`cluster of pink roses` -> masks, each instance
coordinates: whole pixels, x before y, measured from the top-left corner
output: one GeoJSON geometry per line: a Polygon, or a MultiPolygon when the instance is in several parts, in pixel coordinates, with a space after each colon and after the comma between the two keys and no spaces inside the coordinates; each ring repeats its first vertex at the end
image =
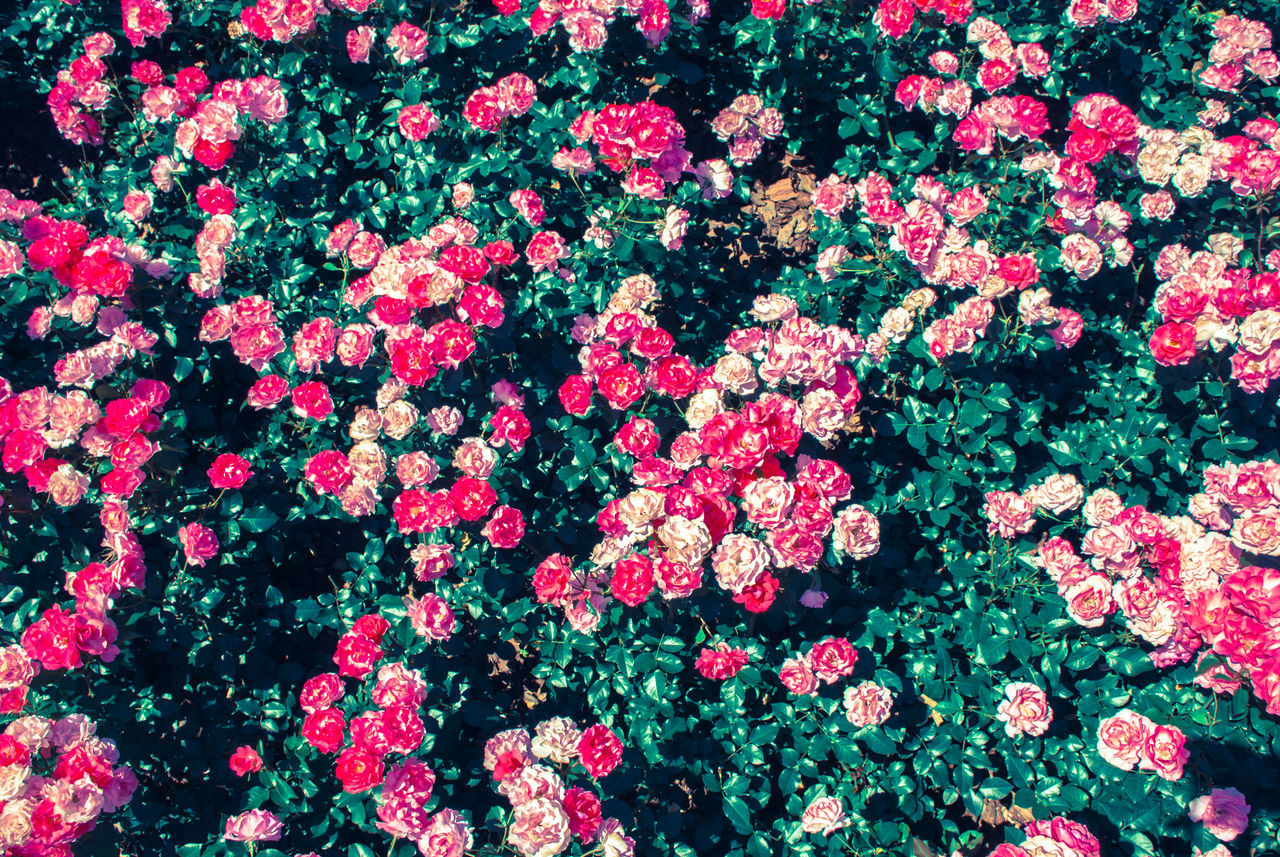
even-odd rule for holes
{"type": "MultiPolygon", "coordinates": [[[[872,19],[881,34],[895,40],[903,38],[913,27],[917,8],[923,11],[928,11],[943,15],[943,25],[962,24],[969,20],[973,13],[973,0],[881,0],[872,19]]],[[[786,0],[752,0],[754,2],[784,6],[786,0]]],[[[781,11],[778,14],[770,17],[781,17],[781,11]]]]}
{"type": "Polygon", "coordinates": [[[1212,465],[1205,470],[1205,490],[1189,499],[1190,516],[1168,517],[1153,514],[1141,506],[1125,506],[1119,496],[1107,488],[1094,492],[1084,505],[1084,518],[1089,527],[1081,541],[1081,551],[1091,558],[1087,564],[1061,535],[1042,541],[1031,560],[1053,578],[1067,603],[1068,616],[1085,627],[1099,627],[1117,608],[1123,611],[1129,629],[1157,648],[1150,655],[1158,667],[1188,662],[1205,643],[1225,665],[1202,672],[1196,683],[1222,693],[1233,693],[1247,676],[1254,692],[1272,712],[1280,711],[1280,598],[1280,571],[1241,564],[1242,553],[1280,556],[1280,464],[1270,460],[1242,464],[1212,465]],[[1143,573],[1144,565],[1155,573],[1151,577],[1143,573]]]}
{"type": "Polygon", "coordinates": [[[116,654],[116,627],[108,617],[115,596],[125,589],[142,587],[145,577],[144,555],[129,514],[127,500],[147,477],[141,468],[160,448],[147,435],[160,427],[159,413],[170,396],[167,386],[158,381],[137,381],[127,397],[111,400],[102,408],[78,390],[63,398],[38,387],[14,396],[7,383],[0,380],[0,434],[4,439],[3,461],[6,472],[23,472],[32,490],[48,493],[58,505],[72,506],[86,495],[91,478],[65,459],[45,455],[48,450],[66,448],[77,442],[88,457],[109,459],[106,472],[99,479],[103,547],[108,551],[108,562],[94,562],[66,576],[66,590],[75,597],[75,609],[70,612],[59,606],[50,607],[22,633],[21,647],[7,647],[0,672],[0,708],[14,712],[24,706],[27,688],[35,674],[34,660],[47,670],[79,668],[84,653],[110,662],[116,654]]]}
{"type": "Polygon", "coordinates": [[[1084,489],[1074,475],[1056,473],[1020,493],[999,490],[986,492],[983,514],[988,521],[988,533],[1009,539],[1030,531],[1035,522],[1035,512],[1039,510],[1051,515],[1060,515],[1078,508],[1084,501],[1084,489]]]}
{"type": "Polygon", "coordinates": [[[305,682],[299,694],[300,707],[307,713],[301,729],[302,737],[319,752],[337,754],[335,774],[346,793],[362,793],[383,784],[383,802],[378,811],[379,827],[400,838],[421,839],[431,822],[424,807],[435,778],[429,768],[410,758],[388,773],[386,759],[389,754],[410,755],[421,746],[426,731],[419,711],[427,696],[428,687],[420,672],[398,662],[379,663],[386,654],[382,643],[390,624],[376,613],[360,617],[340,639],[334,658],[339,672],[318,674],[305,682]],[[369,696],[375,707],[354,715],[350,704],[356,699],[347,696],[343,676],[362,681],[376,671],[376,678],[369,696]]]}
{"type": "Polygon", "coordinates": [[[118,764],[119,754],[114,742],[96,735],[96,725],[82,714],[74,714],[55,720],[32,715],[11,721],[0,736],[0,851],[14,855],[46,855],[69,854],[71,845],[94,828],[100,815],[116,812],[129,803],[139,783],[129,767],[118,764]]]}
{"type": "Polygon", "coordinates": [[[1033,820],[1022,828],[1026,838],[1020,846],[1004,843],[989,852],[988,857],[1100,857],[1100,845],[1096,837],[1082,824],[1063,817],[1057,817],[1047,820],[1033,820]]]}
{"type": "MultiPolygon", "coordinates": [[[[527,26],[535,37],[542,36],[558,23],[567,34],[570,47],[576,53],[599,51],[608,40],[608,29],[620,12],[637,18],[636,28],[653,48],[661,44],[669,34],[672,21],[670,8],[665,0],[539,0],[537,7],[530,16],[527,26]]],[[[509,17],[519,12],[521,7],[520,0],[495,0],[495,5],[502,16],[509,17]]],[[[707,5],[705,0],[693,0],[690,6],[707,5]]]]}
{"type": "Polygon", "coordinates": [[[575,327],[584,374],[570,377],[559,390],[560,400],[569,413],[586,414],[594,386],[615,409],[628,410],[649,389],[686,404],[683,418],[689,430],[672,439],[666,456],[658,454],[664,445],[653,420],[634,416],[614,435],[615,446],[632,459],[631,479],[640,487],[609,502],[596,519],[603,538],[592,553],[592,569],[579,575],[561,554],[548,558],[535,571],[534,584],[540,601],[564,608],[572,624],[581,630],[592,629],[605,602],[604,588],[628,606],[640,606],[658,588],[666,599],[689,597],[702,586],[703,562],[710,559],[718,584],[753,613],[769,609],[781,585],[769,568],[814,569],[830,535],[837,550],[859,560],[879,549],[879,524],[873,514],[858,504],[834,511],[853,491],[848,474],[832,461],[794,456],[804,433],[828,444],[843,431],[861,396],[849,363],[862,353],[862,340],[844,328],[822,326],[798,314],[795,302],[778,294],[756,299],[755,317],[778,327],[744,327],[727,337],[727,354],[703,369],[674,351],[674,339],[645,311],[656,299],[656,285],[645,275],[626,279],[599,316],[582,316],[575,327]],[[771,389],[785,382],[805,391],[800,402],[771,389]],[[736,531],[739,510],[764,538],[736,531]],[[649,362],[644,373],[624,355],[623,349],[649,362]],[[779,458],[795,460],[795,476],[786,477],[779,458]]]}
{"type": "Polygon", "coordinates": [[[1154,270],[1161,282],[1153,304],[1162,321],[1150,337],[1149,346],[1155,359],[1163,365],[1186,365],[1203,349],[1219,352],[1232,347],[1231,375],[1245,392],[1262,393],[1280,374],[1280,274],[1275,269],[1255,273],[1235,265],[1244,243],[1232,235],[1218,234],[1210,237],[1209,249],[1191,253],[1181,244],[1166,246],[1156,258],[1154,270]]]}
{"type": "Polygon", "coordinates": [[[318,0],[314,2],[283,2],[279,0],[258,0],[252,5],[246,5],[240,10],[239,23],[253,36],[264,41],[288,42],[299,36],[313,31],[320,16],[330,14],[332,6],[355,14],[363,13],[369,7],[371,0],[318,0]]]}
{"type": "MultiPolygon", "coordinates": [[[[464,438],[455,451],[453,463],[462,473],[447,490],[428,491],[423,487],[433,481],[439,471],[434,460],[420,452],[405,453],[397,459],[396,473],[405,488],[393,502],[393,514],[400,531],[406,533],[432,533],[442,528],[450,528],[462,521],[475,522],[489,515],[481,533],[495,548],[512,549],[524,535],[524,517],[517,508],[497,503],[497,494],[488,480],[499,461],[495,449],[507,446],[518,452],[530,433],[529,422],[517,404],[504,404],[490,417],[489,425],[493,432],[487,441],[481,437],[464,438]]],[[[325,469],[332,473],[327,462],[325,469]]]]}
{"type": "Polygon", "coordinates": [[[103,143],[102,125],[98,118],[88,111],[102,111],[112,96],[112,88],[104,79],[107,69],[102,59],[115,51],[114,39],[107,33],[98,31],[82,40],[83,54],[57,73],[57,81],[46,96],[46,102],[59,133],[70,142],[97,146],[103,143]]]}
{"type": "Polygon", "coordinates": [[[621,763],[622,743],[608,727],[598,724],[581,731],[573,720],[559,716],[538,724],[532,737],[525,729],[512,729],[497,734],[485,744],[484,765],[491,772],[498,791],[510,801],[514,810],[507,830],[507,842],[525,857],[553,857],[566,851],[575,837],[586,846],[590,844],[611,857],[631,857],[635,845],[616,818],[602,819],[600,798],[592,791],[577,786],[566,788],[563,778],[545,763],[569,766],[579,762],[593,779],[605,777],[621,763]]]}
{"type": "Polygon", "coordinates": [[[783,116],[776,108],[764,106],[763,101],[755,94],[744,94],[736,97],[728,108],[723,109],[712,121],[711,130],[718,140],[730,142],[729,161],[739,167],[753,163],[760,155],[765,141],[777,138],[783,131],[783,116]]]}
{"type": "Polygon", "coordinates": [[[536,86],[527,75],[517,72],[506,76],[493,85],[479,88],[470,95],[463,109],[463,117],[476,129],[487,132],[495,132],[508,118],[522,116],[529,112],[536,98],[536,86]]]}
{"type": "Polygon", "coordinates": [[[204,224],[196,237],[194,246],[200,270],[188,276],[188,286],[195,295],[204,298],[214,298],[221,295],[226,262],[226,250],[237,238],[239,233],[233,215],[237,202],[235,192],[216,178],[197,188],[196,197],[198,208],[206,217],[204,224]]]}
{"type": "MultiPolygon", "coordinates": [[[[890,248],[901,253],[926,282],[955,289],[972,288],[977,294],[957,304],[948,315],[930,322],[923,335],[931,357],[940,361],[956,353],[969,353],[994,317],[995,300],[1018,292],[1018,313],[1025,325],[1054,325],[1049,332],[1058,348],[1073,346],[1084,329],[1080,315],[1073,310],[1052,307],[1050,291],[1038,286],[1040,269],[1033,253],[997,255],[984,238],[975,240],[966,226],[988,211],[988,199],[976,185],[953,192],[929,175],[916,178],[911,187],[912,198],[904,205],[893,199],[894,187],[881,175],[873,172],[855,184],[833,175],[822,182],[813,194],[816,209],[835,219],[856,199],[863,222],[871,227],[891,228],[890,248]]],[[[876,361],[884,358],[888,344],[904,341],[914,326],[914,319],[935,303],[938,295],[930,288],[913,292],[901,305],[887,311],[878,331],[867,343],[867,351],[876,361]]],[[[823,251],[818,267],[836,268],[847,255],[847,248],[837,245],[823,251]]]]}
{"type": "Polygon", "coordinates": [[[599,110],[586,110],[571,123],[569,133],[579,146],[572,149],[562,147],[552,159],[553,167],[579,175],[595,172],[597,159],[613,172],[625,174],[621,186],[626,193],[646,199],[656,200],[666,196],[666,184],[679,182],[684,172],[690,171],[692,155],[684,148],[685,131],[670,108],[646,101],[634,104],[609,104],[599,110]],[[584,145],[589,141],[595,144],[597,154],[593,155],[584,145]]]}
{"type": "Polygon", "coordinates": [[[1165,780],[1176,781],[1182,778],[1184,766],[1190,754],[1186,747],[1186,736],[1175,726],[1157,724],[1141,714],[1126,709],[1113,716],[1100,720],[1096,747],[1101,757],[1112,765],[1126,771],[1132,771],[1136,765],[1141,769],[1152,771],[1165,780]]]}
{"type": "Polygon", "coordinates": [[[1271,83],[1280,77],[1280,60],[1272,49],[1272,34],[1264,23],[1234,14],[1227,14],[1218,18],[1213,25],[1214,42],[1208,55],[1209,65],[1198,72],[1201,83],[1210,88],[1227,92],[1236,92],[1240,88],[1246,70],[1264,82],[1271,83]]]}
{"type": "Polygon", "coordinates": [[[1138,10],[1138,0],[1071,0],[1065,12],[1065,16],[1069,24],[1075,28],[1087,28],[1095,26],[1103,19],[1113,23],[1121,23],[1132,19],[1138,10]]]}
{"type": "Polygon", "coordinates": [[[792,694],[816,696],[820,684],[831,684],[852,674],[857,662],[857,653],[848,639],[843,637],[829,637],[815,644],[807,653],[784,660],[778,671],[779,680],[792,694]]]}

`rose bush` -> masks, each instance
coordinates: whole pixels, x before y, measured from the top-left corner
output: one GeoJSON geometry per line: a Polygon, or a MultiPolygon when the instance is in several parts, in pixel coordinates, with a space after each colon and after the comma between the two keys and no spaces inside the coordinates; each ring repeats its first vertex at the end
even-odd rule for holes
{"type": "Polygon", "coordinates": [[[1275,4],[1238,0],[1219,10],[1165,0],[999,4],[987,0],[537,2],[444,6],[397,0],[34,0],[0,12],[6,159],[0,199],[0,852],[9,855],[529,855],[1054,855],[1269,854],[1280,832],[1272,785],[1280,727],[1280,242],[1280,72],[1275,4]]]}

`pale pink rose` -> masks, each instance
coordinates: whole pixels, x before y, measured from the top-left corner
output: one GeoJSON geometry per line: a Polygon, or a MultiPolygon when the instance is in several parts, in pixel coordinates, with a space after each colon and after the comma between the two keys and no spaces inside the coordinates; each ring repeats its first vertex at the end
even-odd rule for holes
{"type": "Polygon", "coordinates": [[[450,406],[436,407],[427,413],[427,423],[433,432],[443,435],[455,435],[460,428],[463,421],[463,414],[457,409],[450,406]]]}
{"type": "Polygon", "coordinates": [[[448,545],[426,544],[418,544],[411,552],[411,558],[414,563],[414,574],[419,581],[425,582],[440,578],[450,569],[454,566],[453,549],[448,545]]]}
{"type": "Polygon", "coordinates": [[[837,551],[848,555],[855,560],[865,559],[877,553],[880,548],[880,522],[868,509],[856,504],[847,507],[841,511],[834,521],[833,541],[837,551]]]}
{"type": "Polygon", "coordinates": [[[523,857],[554,857],[567,847],[570,837],[568,818],[562,806],[557,802],[547,798],[539,798],[515,807],[513,815],[507,834],[507,842],[516,848],[523,857]]]}
{"type": "Polygon", "coordinates": [[[1053,474],[1031,490],[1029,498],[1037,507],[1058,515],[1072,510],[1080,506],[1084,501],[1084,491],[1076,476],[1069,474],[1053,474]]]}
{"type": "Polygon", "coordinates": [[[574,721],[568,718],[556,717],[540,723],[535,730],[536,734],[531,744],[532,753],[539,758],[548,759],[557,764],[570,764],[577,758],[581,732],[574,721]]]}
{"type": "Polygon", "coordinates": [[[126,217],[136,223],[142,222],[151,212],[152,201],[151,193],[137,190],[126,193],[122,205],[122,211],[126,217]]]}
{"type": "Polygon", "coordinates": [[[88,489],[90,482],[89,477],[69,464],[62,464],[50,477],[48,483],[48,491],[53,502],[62,507],[69,507],[78,503],[88,489]]]}
{"type": "Polygon", "coordinates": [[[228,841],[253,842],[280,840],[283,825],[279,818],[269,811],[256,809],[231,817],[227,820],[223,838],[228,841]]]}
{"type": "Polygon", "coordinates": [[[438,465],[432,457],[423,452],[414,451],[400,455],[397,459],[395,467],[397,479],[406,487],[420,487],[429,483],[435,479],[439,471],[438,465]]]}
{"type": "Polygon", "coordinates": [[[811,801],[803,813],[801,825],[804,832],[810,834],[820,834],[828,836],[841,829],[849,826],[850,822],[844,810],[842,802],[838,798],[827,796],[822,796],[811,801]]]}
{"type": "Polygon", "coordinates": [[[731,533],[723,538],[712,558],[712,566],[719,584],[723,588],[736,594],[756,583],[769,567],[769,559],[767,547],[760,541],[738,533],[731,533]]]}
{"type": "Polygon", "coordinates": [[[1045,691],[1032,683],[1016,682],[1008,685],[1005,689],[1005,699],[998,707],[997,719],[1005,723],[1005,731],[1011,738],[1023,733],[1039,737],[1045,733],[1052,719],[1052,714],[1045,691]]]}
{"type": "Polygon", "coordinates": [[[1222,841],[1231,841],[1246,830],[1248,826],[1250,807],[1242,793],[1233,787],[1224,789],[1213,789],[1209,795],[1201,796],[1190,803],[1188,815],[1193,822],[1201,822],[1210,834],[1222,841]]]}
{"type": "Polygon", "coordinates": [[[887,688],[870,681],[865,681],[860,684],[846,689],[843,700],[846,717],[852,725],[858,728],[882,724],[890,715],[893,699],[893,693],[887,688]]]}
{"type": "Polygon", "coordinates": [[[1067,602],[1066,607],[1069,617],[1083,627],[1096,628],[1104,624],[1107,616],[1114,612],[1116,608],[1113,596],[1111,580],[1103,573],[1091,574],[1066,588],[1062,593],[1067,602]]]}
{"type": "Polygon", "coordinates": [[[1124,504],[1118,494],[1111,490],[1103,488],[1093,492],[1086,500],[1083,511],[1086,523],[1091,527],[1099,527],[1108,523],[1124,508],[1124,504]]]}
{"type": "Polygon", "coordinates": [[[19,687],[29,685],[36,674],[36,667],[21,645],[14,644],[0,648],[0,691],[7,691],[19,687]]]}
{"type": "Polygon", "coordinates": [[[473,839],[471,829],[461,814],[451,809],[443,809],[433,815],[418,841],[418,847],[423,857],[461,857],[473,847],[473,839]]]}
{"type": "Polygon", "coordinates": [[[1116,715],[1100,721],[1098,732],[1097,749],[1103,759],[1114,766],[1131,772],[1140,761],[1142,749],[1155,726],[1149,719],[1131,710],[1123,710],[1116,715]]]}

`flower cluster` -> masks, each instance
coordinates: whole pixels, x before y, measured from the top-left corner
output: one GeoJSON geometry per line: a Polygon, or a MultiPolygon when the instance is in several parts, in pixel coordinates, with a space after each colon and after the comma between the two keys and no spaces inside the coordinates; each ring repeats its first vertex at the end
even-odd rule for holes
{"type": "MultiPolygon", "coordinates": [[[[944,25],[952,25],[961,24],[969,20],[973,13],[973,0],[940,0],[936,3],[931,0],[881,0],[872,19],[881,34],[895,40],[899,40],[912,30],[915,20],[916,9],[942,14],[944,25]]],[[[756,0],[763,3],[778,2],[778,0],[756,0]]],[[[780,17],[780,13],[773,17],[780,17]]]]}
{"type": "Polygon", "coordinates": [[[857,662],[857,654],[848,638],[839,637],[825,639],[815,644],[805,655],[789,658],[783,662],[778,671],[779,679],[790,692],[796,695],[817,696],[820,684],[831,684],[842,678],[852,675],[857,662]]]}
{"type": "Polygon", "coordinates": [[[1061,535],[1042,541],[1030,561],[1045,570],[1056,583],[1071,619],[1086,627],[1098,627],[1119,608],[1129,629],[1157,648],[1150,654],[1157,666],[1166,667],[1189,661],[1204,644],[1225,663],[1224,669],[1205,671],[1196,682],[1219,692],[1232,693],[1246,676],[1255,694],[1266,702],[1269,711],[1280,711],[1280,644],[1276,628],[1280,610],[1280,571],[1241,563],[1242,553],[1280,556],[1280,463],[1270,460],[1207,467],[1204,476],[1204,491],[1189,498],[1190,516],[1159,516],[1138,505],[1126,506],[1115,492],[1104,488],[1090,495],[1082,510],[1088,527],[1080,543],[1087,563],[1061,535]]]}
{"type": "Polygon", "coordinates": [[[760,155],[765,141],[777,138],[783,131],[783,116],[776,108],[766,107],[758,96],[751,94],[743,94],[735,98],[731,105],[723,110],[712,120],[711,128],[717,139],[729,142],[729,161],[739,167],[753,163],[760,155]]]}
{"type": "Polygon", "coordinates": [[[1234,14],[1227,14],[1218,18],[1213,25],[1214,42],[1209,53],[1209,66],[1199,71],[1200,82],[1208,88],[1235,93],[1241,87],[1246,70],[1264,82],[1271,83],[1280,77],[1280,60],[1272,49],[1272,34],[1264,23],[1234,14]]]}
{"type": "Polygon", "coordinates": [[[769,609],[781,585],[770,568],[812,570],[823,556],[828,535],[838,552],[860,560],[879,549],[879,524],[874,515],[858,504],[834,509],[853,494],[849,475],[832,461],[795,455],[804,434],[828,444],[843,431],[861,396],[850,363],[862,353],[862,340],[841,327],[824,327],[798,314],[794,301],[775,294],[757,299],[755,317],[778,327],[742,327],[728,336],[725,355],[703,369],[674,351],[674,340],[645,310],[656,298],[656,285],[640,275],[622,282],[604,314],[580,317],[574,335],[584,345],[579,355],[584,374],[570,377],[560,388],[560,400],[569,413],[586,414],[595,387],[615,410],[628,410],[649,390],[684,404],[683,419],[689,430],[672,439],[666,456],[659,455],[663,442],[653,421],[636,415],[614,437],[615,446],[632,460],[631,480],[640,487],[609,502],[596,519],[603,538],[592,553],[592,570],[576,576],[567,559],[557,554],[540,564],[533,581],[540,601],[562,606],[576,628],[589,629],[605,602],[603,587],[629,607],[642,605],[657,588],[667,600],[688,597],[702,587],[703,565],[709,558],[717,583],[752,613],[769,609]],[[805,390],[800,402],[773,390],[785,382],[805,390]],[[788,479],[778,458],[795,459],[795,475],[788,479]],[[630,354],[648,362],[644,372],[627,358],[630,354]],[[744,530],[737,529],[739,511],[745,513],[744,530]]]}
{"type": "Polygon", "coordinates": [[[1014,492],[997,490],[986,492],[983,514],[988,521],[987,533],[1009,539],[1028,532],[1034,527],[1036,511],[1056,516],[1075,510],[1084,502],[1084,489],[1076,477],[1070,474],[1055,473],[1019,494],[1014,492]]]}
{"type": "Polygon", "coordinates": [[[589,843],[612,857],[631,857],[635,844],[615,818],[602,818],[600,797],[593,791],[577,786],[567,788],[562,777],[546,763],[567,766],[579,762],[594,780],[609,775],[621,761],[622,743],[610,729],[598,724],[581,731],[573,720],[559,716],[538,724],[532,737],[525,729],[512,729],[497,734],[485,744],[484,767],[491,772],[498,791],[510,801],[514,810],[507,831],[507,842],[525,857],[553,857],[566,851],[575,837],[586,847],[589,843]]]}
{"type": "Polygon", "coordinates": [[[101,111],[113,95],[111,85],[104,79],[107,71],[103,58],[115,52],[115,42],[108,33],[98,31],[80,42],[84,53],[57,73],[57,82],[46,95],[46,103],[59,133],[72,143],[100,146],[103,142],[101,121],[89,111],[101,111]]]}
{"type": "MultiPolygon", "coordinates": [[[[565,30],[571,50],[577,53],[600,51],[608,39],[608,29],[620,12],[637,17],[636,28],[653,48],[662,43],[670,32],[672,20],[670,8],[665,0],[553,0],[539,0],[537,7],[529,18],[528,27],[535,37],[544,35],[558,24],[565,30]]],[[[520,10],[520,0],[495,0],[495,6],[503,16],[512,16],[520,10]]],[[[693,0],[691,6],[706,5],[705,0],[693,0]]]]}
{"type": "Polygon", "coordinates": [[[1026,838],[1020,846],[1001,844],[989,853],[987,857],[1099,857],[1101,850],[1097,838],[1082,824],[1063,817],[1056,817],[1048,820],[1030,822],[1022,828],[1026,838]]]}
{"type": "Polygon", "coordinates": [[[119,755],[114,741],[97,736],[97,725],[83,715],[73,714],[54,720],[32,715],[12,720],[0,735],[0,847],[6,854],[70,854],[69,847],[94,828],[100,815],[114,813],[129,803],[138,784],[130,767],[118,765],[119,755]]]}
{"type": "MultiPolygon", "coordinates": [[[[1253,394],[1263,392],[1280,374],[1280,273],[1272,269],[1253,274],[1235,264],[1244,243],[1229,236],[1213,236],[1207,249],[1192,254],[1181,244],[1165,247],[1156,258],[1155,271],[1161,281],[1153,305],[1163,321],[1153,332],[1148,344],[1156,361],[1165,366],[1187,365],[1203,350],[1219,352],[1232,348],[1231,376],[1242,389],[1253,394]]],[[[1277,178],[1280,182],[1280,161],[1277,162],[1277,178]]]]}
{"type": "Polygon", "coordinates": [[[493,85],[479,88],[470,95],[463,109],[463,117],[476,129],[487,132],[495,132],[508,118],[522,116],[529,112],[536,98],[536,86],[527,75],[518,72],[506,76],[493,85]]]}
{"type": "Polygon", "coordinates": [[[626,193],[646,199],[660,199],[666,195],[666,184],[679,182],[683,173],[690,170],[691,154],[684,148],[685,131],[670,108],[646,101],[634,104],[609,104],[599,110],[586,110],[571,123],[569,132],[578,145],[574,149],[563,148],[551,159],[554,167],[577,175],[595,172],[597,160],[613,172],[625,174],[621,186],[626,193]],[[589,141],[597,148],[594,156],[585,146],[589,141]]]}
{"type": "Polygon", "coordinates": [[[1097,748],[1100,755],[1107,763],[1126,771],[1131,771],[1136,767],[1154,772],[1163,779],[1176,781],[1182,778],[1184,766],[1189,756],[1186,746],[1186,736],[1175,726],[1157,724],[1145,716],[1126,709],[1113,716],[1101,720],[1098,729],[1097,748]]]}

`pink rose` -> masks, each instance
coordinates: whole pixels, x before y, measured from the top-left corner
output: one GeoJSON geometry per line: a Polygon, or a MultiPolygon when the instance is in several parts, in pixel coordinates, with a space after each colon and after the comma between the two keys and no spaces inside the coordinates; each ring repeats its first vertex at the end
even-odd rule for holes
{"type": "Polygon", "coordinates": [[[841,800],[830,796],[822,796],[812,800],[803,813],[801,825],[804,832],[811,834],[820,834],[827,836],[851,824],[845,812],[841,800]]]}
{"type": "Polygon", "coordinates": [[[252,842],[280,840],[283,825],[279,818],[269,811],[256,809],[232,817],[227,820],[223,839],[229,841],[252,842]]]}
{"type": "Polygon", "coordinates": [[[1241,792],[1234,788],[1213,789],[1209,795],[1201,796],[1190,803],[1188,815],[1193,822],[1203,823],[1206,830],[1221,841],[1232,841],[1248,827],[1250,807],[1241,792]]]}
{"type": "Polygon", "coordinates": [[[1008,685],[1005,689],[1006,698],[998,707],[997,719],[1005,723],[1005,731],[1011,737],[1024,733],[1034,736],[1044,735],[1052,719],[1052,712],[1049,707],[1046,693],[1035,684],[1016,682],[1008,685]]]}
{"type": "Polygon", "coordinates": [[[1139,763],[1142,749],[1155,726],[1153,722],[1139,714],[1130,710],[1123,710],[1116,715],[1101,721],[1099,725],[1097,749],[1104,760],[1123,770],[1130,771],[1139,763]]]}
{"type": "Polygon", "coordinates": [[[204,566],[206,561],[217,554],[219,547],[219,543],[214,532],[210,528],[198,523],[189,523],[179,529],[178,534],[185,556],[185,563],[198,566],[204,566]]]}

